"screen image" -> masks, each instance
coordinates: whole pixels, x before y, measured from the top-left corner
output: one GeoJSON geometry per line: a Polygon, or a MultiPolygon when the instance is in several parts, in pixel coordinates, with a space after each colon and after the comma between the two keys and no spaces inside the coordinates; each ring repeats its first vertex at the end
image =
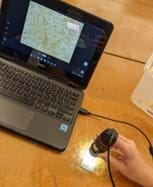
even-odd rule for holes
{"type": "Polygon", "coordinates": [[[31,1],[30,2],[26,18],[20,42],[25,45],[42,52],[46,54],[50,55],[65,62],[66,63],[70,63],[73,54],[81,34],[84,24],[78,21],[66,16],[52,10],[35,2],[31,1]]]}
{"type": "Polygon", "coordinates": [[[49,77],[54,77],[58,79],[77,84],[78,87],[85,88],[96,66],[105,47],[113,28],[111,23],[104,20],[82,10],[72,6],[62,1],[56,0],[5,0],[2,6],[2,15],[0,21],[0,54],[10,59],[14,62],[22,66],[22,65],[35,71],[40,72],[49,77]]]}

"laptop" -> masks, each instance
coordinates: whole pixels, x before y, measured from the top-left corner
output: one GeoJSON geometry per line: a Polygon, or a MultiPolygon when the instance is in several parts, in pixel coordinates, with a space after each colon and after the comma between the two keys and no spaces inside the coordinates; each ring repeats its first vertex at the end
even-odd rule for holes
{"type": "Polygon", "coordinates": [[[62,151],[67,147],[83,97],[83,91],[87,86],[102,53],[112,32],[113,28],[112,23],[97,17],[64,2],[55,0],[2,0],[0,20],[0,126],[45,144],[62,151]]]}

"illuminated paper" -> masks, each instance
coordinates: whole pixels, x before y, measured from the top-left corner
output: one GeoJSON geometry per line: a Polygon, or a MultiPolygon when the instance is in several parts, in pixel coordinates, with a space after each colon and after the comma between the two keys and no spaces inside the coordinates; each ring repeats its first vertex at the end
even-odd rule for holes
{"type": "Polygon", "coordinates": [[[89,150],[87,150],[84,155],[81,163],[81,168],[82,168],[90,172],[94,172],[94,169],[95,171],[97,161],[96,157],[94,157],[90,154],[89,150]]]}

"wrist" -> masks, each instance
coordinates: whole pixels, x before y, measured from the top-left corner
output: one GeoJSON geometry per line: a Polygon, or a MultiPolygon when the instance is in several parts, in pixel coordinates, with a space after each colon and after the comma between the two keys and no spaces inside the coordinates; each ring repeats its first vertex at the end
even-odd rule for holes
{"type": "Polygon", "coordinates": [[[148,169],[145,174],[144,177],[144,182],[143,186],[146,187],[153,187],[153,168],[148,168],[148,169]]]}

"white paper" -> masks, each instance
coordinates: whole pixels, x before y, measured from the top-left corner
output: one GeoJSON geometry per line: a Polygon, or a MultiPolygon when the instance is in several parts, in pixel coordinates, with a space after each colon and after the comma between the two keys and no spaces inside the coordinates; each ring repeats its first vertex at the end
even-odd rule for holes
{"type": "Polygon", "coordinates": [[[87,153],[85,153],[83,158],[81,162],[81,168],[82,168],[88,171],[93,173],[95,169],[96,165],[96,159],[97,161],[96,157],[93,157],[90,153],[88,149],[86,152],[87,153]]]}
{"type": "Polygon", "coordinates": [[[150,71],[148,72],[153,72],[153,54],[152,54],[147,61],[144,68],[144,71],[146,72],[150,71]]]}
{"type": "Polygon", "coordinates": [[[153,73],[149,70],[145,72],[137,86],[133,93],[131,97],[132,102],[141,109],[145,112],[150,116],[153,117],[153,73]]]}

